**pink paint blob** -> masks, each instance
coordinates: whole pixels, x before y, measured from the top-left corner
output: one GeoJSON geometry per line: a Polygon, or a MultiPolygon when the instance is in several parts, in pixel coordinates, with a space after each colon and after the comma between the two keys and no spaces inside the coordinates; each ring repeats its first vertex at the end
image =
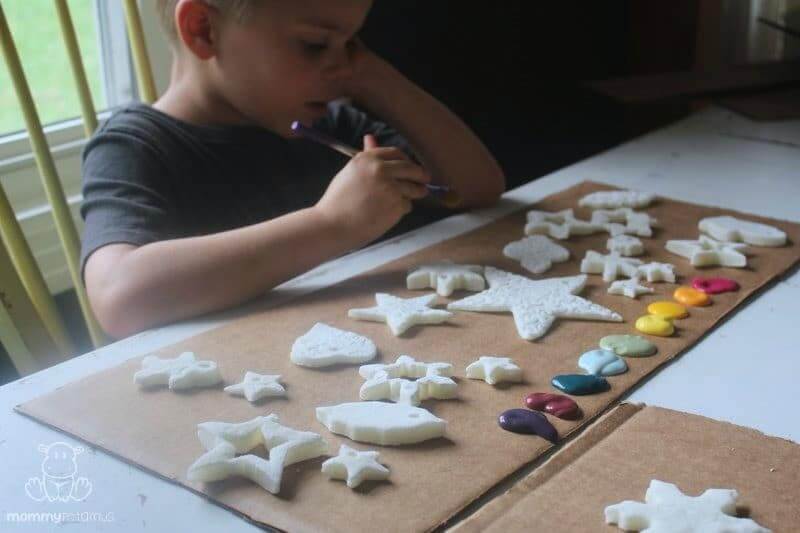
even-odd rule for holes
{"type": "Polygon", "coordinates": [[[692,280],[692,287],[708,294],[716,294],[735,291],[739,289],[740,285],[736,281],[726,278],[703,278],[697,277],[692,280]]]}

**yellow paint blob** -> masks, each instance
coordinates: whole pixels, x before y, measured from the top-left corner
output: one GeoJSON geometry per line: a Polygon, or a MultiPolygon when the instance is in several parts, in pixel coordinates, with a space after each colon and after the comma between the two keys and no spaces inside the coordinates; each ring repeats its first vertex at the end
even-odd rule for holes
{"type": "Polygon", "coordinates": [[[675,290],[673,294],[674,299],[684,305],[692,307],[708,306],[711,302],[711,297],[706,293],[687,286],[682,286],[675,290]]]}
{"type": "Polygon", "coordinates": [[[689,314],[684,306],[678,303],[670,301],[656,301],[647,306],[647,311],[651,314],[660,316],[667,319],[685,318],[689,314]]]}
{"type": "Polygon", "coordinates": [[[635,328],[641,332],[649,335],[662,336],[664,337],[672,335],[674,331],[674,327],[671,321],[659,315],[651,315],[640,316],[635,323],[635,328]]]}

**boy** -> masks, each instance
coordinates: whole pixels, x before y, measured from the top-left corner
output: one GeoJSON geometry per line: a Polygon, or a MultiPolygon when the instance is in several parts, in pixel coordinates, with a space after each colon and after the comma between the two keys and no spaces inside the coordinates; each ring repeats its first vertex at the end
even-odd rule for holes
{"type": "Polygon", "coordinates": [[[122,337],[153,326],[229,307],[254,297],[330,259],[377,239],[411,210],[411,202],[426,197],[425,182],[445,183],[459,194],[462,209],[493,204],[505,188],[503,172],[488,151],[457,117],[369,50],[356,38],[372,0],[158,0],[172,44],[174,60],[169,88],[152,107],[136,103],[115,114],[90,141],[84,151],[84,182],[82,270],[91,305],[102,327],[113,337],[122,337]],[[296,119],[311,124],[351,144],[363,146],[363,151],[350,160],[310,141],[289,138],[289,124],[296,119]],[[332,100],[347,96],[357,105],[392,125],[374,121],[366,113],[332,100]]]}

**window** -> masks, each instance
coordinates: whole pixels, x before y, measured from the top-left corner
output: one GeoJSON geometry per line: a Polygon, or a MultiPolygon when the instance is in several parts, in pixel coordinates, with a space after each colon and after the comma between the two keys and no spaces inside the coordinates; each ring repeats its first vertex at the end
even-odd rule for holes
{"type": "MultiPolygon", "coordinates": [[[[63,42],[54,3],[43,0],[3,0],[3,8],[23,66],[42,123],[50,126],[80,117],[80,107],[74,81],[63,42]]],[[[81,54],[95,108],[100,111],[125,103],[135,97],[132,69],[129,57],[121,2],[104,0],[67,0],[74,27],[78,38],[81,54]]],[[[5,65],[0,65],[0,142],[13,140],[25,127],[15,92],[5,65]]]]}

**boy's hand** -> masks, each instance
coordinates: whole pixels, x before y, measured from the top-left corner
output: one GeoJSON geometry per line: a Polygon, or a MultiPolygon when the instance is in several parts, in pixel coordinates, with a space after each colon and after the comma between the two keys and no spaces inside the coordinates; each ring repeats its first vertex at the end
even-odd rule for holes
{"type": "Polygon", "coordinates": [[[315,208],[327,220],[340,230],[356,237],[363,242],[368,242],[380,236],[397,223],[412,207],[411,201],[427,196],[425,184],[430,182],[430,177],[422,167],[412,162],[401,150],[391,147],[378,147],[372,134],[364,137],[364,151],[356,155],[334,178],[315,208]]]}

